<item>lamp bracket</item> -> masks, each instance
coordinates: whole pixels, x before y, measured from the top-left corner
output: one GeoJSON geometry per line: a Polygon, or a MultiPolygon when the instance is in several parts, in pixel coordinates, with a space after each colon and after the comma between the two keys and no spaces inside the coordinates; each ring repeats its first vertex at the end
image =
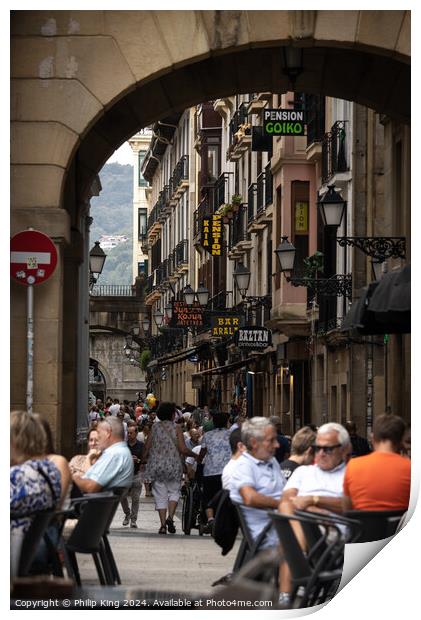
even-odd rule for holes
{"type": "Polygon", "coordinates": [[[327,296],[345,296],[350,298],[352,294],[352,274],[339,274],[333,276],[330,278],[309,278],[305,277],[301,278],[286,278],[289,283],[296,287],[303,286],[311,290],[315,293],[327,296]]]}
{"type": "Polygon", "coordinates": [[[243,296],[243,301],[247,304],[253,307],[265,307],[271,309],[272,305],[272,301],[271,296],[266,295],[268,296],[243,296]]]}
{"type": "Polygon", "coordinates": [[[349,246],[356,247],[378,262],[383,262],[389,258],[406,258],[406,237],[338,237],[337,240],[338,244],[342,247],[349,246]]]}

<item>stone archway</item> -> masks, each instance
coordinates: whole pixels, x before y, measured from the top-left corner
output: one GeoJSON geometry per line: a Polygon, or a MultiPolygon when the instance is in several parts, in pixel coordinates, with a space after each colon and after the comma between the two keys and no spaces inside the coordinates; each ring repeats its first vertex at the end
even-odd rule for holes
{"type": "MultiPolygon", "coordinates": [[[[82,223],[94,178],[111,153],[137,130],[155,120],[199,102],[237,92],[285,92],[289,86],[283,73],[280,47],[291,42],[304,49],[304,70],[296,84],[296,89],[355,101],[407,123],[410,119],[410,11],[16,11],[12,13],[12,79],[11,178],[12,234],[30,226],[48,233],[57,244],[60,259],[50,283],[36,292],[35,329],[44,336],[35,353],[35,408],[56,422],[64,446],[72,431],[68,423],[59,424],[75,407],[74,367],[78,347],[75,334],[78,326],[72,306],[80,296],[81,269],[86,253],[82,223]]],[[[23,406],[25,396],[25,294],[17,285],[12,285],[12,406],[23,406]]]]}

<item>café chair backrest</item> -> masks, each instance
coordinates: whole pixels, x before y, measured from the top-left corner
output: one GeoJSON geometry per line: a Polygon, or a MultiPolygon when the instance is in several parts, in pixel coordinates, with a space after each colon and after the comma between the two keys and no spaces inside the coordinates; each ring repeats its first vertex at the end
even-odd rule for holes
{"type": "Polygon", "coordinates": [[[402,517],[406,510],[365,511],[359,510],[349,510],[344,513],[344,516],[354,520],[358,520],[361,524],[362,528],[362,532],[360,537],[357,542],[370,542],[384,539],[394,535],[402,517]]]}
{"type": "Polygon", "coordinates": [[[30,526],[23,539],[20,552],[17,576],[21,577],[28,576],[32,564],[42,539],[48,527],[55,515],[55,511],[52,509],[34,513],[30,526]]]}

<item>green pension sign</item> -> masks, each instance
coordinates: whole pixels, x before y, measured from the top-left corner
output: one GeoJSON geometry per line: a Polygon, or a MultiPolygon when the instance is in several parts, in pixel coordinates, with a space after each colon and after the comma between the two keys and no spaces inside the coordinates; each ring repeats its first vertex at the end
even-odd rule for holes
{"type": "Polygon", "coordinates": [[[272,136],[300,136],[305,135],[305,116],[304,111],[291,109],[265,109],[263,112],[263,128],[264,134],[272,136]]]}

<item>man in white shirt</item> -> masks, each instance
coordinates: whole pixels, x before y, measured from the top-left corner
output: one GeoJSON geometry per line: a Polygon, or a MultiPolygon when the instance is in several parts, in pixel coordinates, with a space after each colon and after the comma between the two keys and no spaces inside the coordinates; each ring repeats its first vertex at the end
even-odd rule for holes
{"type": "Polygon", "coordinates": [[[110,405],[109,410],[109,415],[113,416],[117,416],[120,411],[120,408],[119,399],[115,398],[112,405],[110,405]]]}
{"type": "MultiPolygon", "coordinates": [[[[318,429],[314,446],[315,462],[311,465],[302,465],[294,471],[285,486],[279,507],[279,511],[284,514],[293,514],[295,509],[304,510],[317,510],[342,513],[343,482],[344,478],[346,461],[350,451],[350,436],[344,427],[336,423],[328,423],[323,425],[318,429]]],[[[290,582],[289,570],[284,567],[281,571],[281,597],[280,602],[287,606],[289,602],[290,582]]],[[[290,521],[302,549],[307,545],[300,524],[296,521],[290,521]]]]}
{"type": "MultiPolygon", "coordinates": [[[[267,418],[255,417],[244,422],[242,426],[242,439],[247,450],[239,457],[230,481],[230,497],[233,502],[244,506],[242,510],[248,527],[253,538],[256,539],[270,522],[266,510],[277,508],[286,482],[279,465],[274,456],[278,444],[274,427],[267,418]]],[[[275,531],[272,526],[262,543],[261,548],[276,546],[279,542],[275,531]]]]}
{"type": "Polygon", "coordinates": [[[230,484],[233,473],[234,472],[240,456],[245,451],[245,447],[241,440],[241,429],[237,428],[230,435],[229,440],[231,448],[232,456],[229,462],[225,466],[222,472],[222,485],[223,489],[230,490],[230,484]]]}

